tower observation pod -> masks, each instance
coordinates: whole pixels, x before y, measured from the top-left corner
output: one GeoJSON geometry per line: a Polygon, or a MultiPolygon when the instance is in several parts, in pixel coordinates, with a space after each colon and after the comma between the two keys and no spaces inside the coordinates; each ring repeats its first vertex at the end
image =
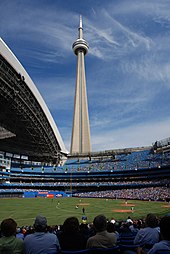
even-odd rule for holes
{"type": "Polygon", "coordinates": [[[87,53],[89,47],[87,42],[83,37],[83,33],[82,18],[80,15],[80,25],[78,29],[78,39],[74,42],[72,47],[74,52],[77,57],[77,62],[76,83],[75,93],[74,104],[74,112],[73,121],[72,134],[71,145],[70,154],[78,154],[89,153],[91,152],[90,131],[89,117],[88,110],[87,94],[86,89],[86,81],[85,68],[84,57],[87,53]]]}

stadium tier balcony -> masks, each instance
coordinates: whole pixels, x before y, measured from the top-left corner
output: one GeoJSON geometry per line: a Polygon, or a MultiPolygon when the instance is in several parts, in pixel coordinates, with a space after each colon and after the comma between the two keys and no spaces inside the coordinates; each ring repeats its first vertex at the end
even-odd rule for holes
{"type": "Polygon", "coordinates": [[[68,160],[64,166],[56,167],[58,166],[34,165],[21,164],[20,167],[15,167],[13,163],[10,170],[0,170],[0,179],[1,183],[0,188],[11,189],[9,188],[24,189],[22,188],[31,189],[59,190],[66,191],[70,190],[73,193],[84,191],[96,191],[115,190],[128,189],[158,187],[168,186],[170,177],[169,162],[170,154],[154,154],[149,150],[142,151],[134,152],[130,154],[125,154],[117,155],[113,158],[95,159],[90,160],[84,159],[80,159],[68,160]]]}

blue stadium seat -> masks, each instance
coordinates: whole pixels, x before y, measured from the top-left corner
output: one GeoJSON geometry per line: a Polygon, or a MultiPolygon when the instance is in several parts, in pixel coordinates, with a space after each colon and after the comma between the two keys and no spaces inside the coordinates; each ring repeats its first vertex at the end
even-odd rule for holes
{"type": "Polygon", "coordinates": [[[157,254],[170,254],[170,250],[160,250],[155,253],[157,254]]]}
{"type": "Polygon", "coordinates": [[[87,253],[92,254],[106,254],[104,253],[109,254],[120,254],[119,250],[120,252],[119,246],[114,246],[116,247],[108,248],[99,248],[89,249],[89,252],[87,253]]]}
{"type": "Polygon", "coordinates": [[[45,253],[48,254],[57,254],[61,252],[47,252],[49,253],[45,253]]]}
{"type": "Polygon", "coordinates": [[[129,235],[125,236],[120,236],[120,240],[134,240],[136,235],[132,235],[128,236],[129,235]]]}
{"type": "Polygon", "coordinates": [[[121,245],[133,245],[133,241],[135,240],[130,240],[120,239],[122,240],[118,241],[118,244],[121,245]]]}
{"type": "Polygon", "coordinates": [[[106,254],[104,253],[109,254],[120,254],[119,250],[119,246],[116,246],[112,248],[99,248],[89,249],[77,251],[62,251],[59,253],[64,254],[106,254]]]}
{"type": "Polygon", "coordinates": [[[67,250],[63,251],[65,250],[60,251],[60,254],[89,254],[89,250],[87,249],[85,250],[71,251],[65,251],[67,250]]]}
{"type": "Polygon", "coordinates": [[[133,251],[136,253],[137,248],[141,246],[140,245],[130,244],[119,244],[119,246],[121,253],[128,250],[133,251]]]}

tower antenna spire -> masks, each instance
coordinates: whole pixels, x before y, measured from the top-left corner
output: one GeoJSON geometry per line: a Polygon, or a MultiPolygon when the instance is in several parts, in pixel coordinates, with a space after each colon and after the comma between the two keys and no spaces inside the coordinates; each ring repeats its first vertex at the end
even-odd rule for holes
{"type": "Polygon", "coordinates": [[[83,39],[83,28],[82,19],[82,15],[80,15],[80,19],[79,30],[79,39],[83,39]]]}
{"type": "Polygon", "coordinates": [[[80,15],[80,28],[83,28],[82,23],[82,15],[80,15]]]}

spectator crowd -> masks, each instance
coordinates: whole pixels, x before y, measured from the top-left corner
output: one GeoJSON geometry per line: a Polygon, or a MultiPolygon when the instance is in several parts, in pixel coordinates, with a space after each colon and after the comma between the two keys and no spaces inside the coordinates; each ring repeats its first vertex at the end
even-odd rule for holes
{"type": "Polygon", "coordinates": [[[125,199],[135,199],[142,200],[165,201],[167,198],[167,201],[170,197],[169,187],[149,187],[147,188],[125,189],[113,190],[99,191],[91,192],[87,192],[77,193],[73,195],[76,197],[85,197],[104,198],[125,199]]]}
{"type": "Polygon", "coordinates": [[[127,253],[132,254],[138,253],[139,254],[157,254],[159,250],[167,252],[165,253],[170,253],[170,216],[169,214],[161,218],[157,218],[157,216],[151,213],[147,215],[145,219],[134,220],[130,217],[118,222],[115,218],[109,220],[103,215],[97,215],[94,219],[92,223],[87,223],[87,217],[83,214],[82,223],[80,223],[76,217],[68,217],[60,227],[56,225],[52,227],[48,226],[46,217],[39,215],[35,218],[34,225],[27,227],[17,227],[16,221],[11,218],[4,219],[1,223],[0,230],[0,254],[39,254],[62,253],[62,251],[71,251],[99,249],[118,248],[121,254],[127,253]],[[130,241],[131,245],[125,245],[126,241],[130,241]],[[128,249],[128,246],[132,246],[135,248],[128,249]]]}

